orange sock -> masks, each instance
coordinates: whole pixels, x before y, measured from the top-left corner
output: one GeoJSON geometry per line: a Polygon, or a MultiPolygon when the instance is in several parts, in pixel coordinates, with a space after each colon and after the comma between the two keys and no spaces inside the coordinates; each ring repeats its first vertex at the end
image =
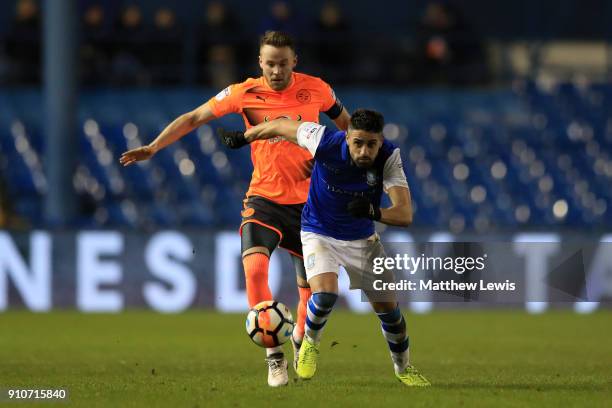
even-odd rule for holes
{"type": "Polygon", "coordinates": [[[243,264],[246,280],[246,289],[249,306],[250,308],[263,301],[273,299],[268,283],[268,277],[269,257],[262,253],[253,253],[243,257],[243,264]]]}
{"type": "Polygon", "coordinates": [[[296,325],[294,331],[294,336],[295,340],[301,341],[304,335],[304,329],[307,313],[307,307],[308,301],[312,293],[310,288],[298,287],[299,297],[299,303],[297,309],[297,318],[296,325]]]}

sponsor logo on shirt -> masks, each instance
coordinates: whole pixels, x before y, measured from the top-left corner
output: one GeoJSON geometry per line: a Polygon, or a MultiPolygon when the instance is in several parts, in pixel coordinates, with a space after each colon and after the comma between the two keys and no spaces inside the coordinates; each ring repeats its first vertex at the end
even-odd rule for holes
{"type": "Polygon", "coordinates": [[[228,86],[217,94],[214,98],[218,101],[224,100],[223,99],[231,94],[231,87],[228,86]]]}
{"type": "Polygon", "coordinates": [[[327,163],[323,161],[321,162],[319,162],[322,166],[326,168],[326,169],[334,174],[338,174],[342,171],[339,168],[332,166],[327,163]]]}
{"type": "Polygon", "coordinates": [[[367,191],[352,191],[344,189],[328,183],[325,179],[321,179],[325,186],[327,190],[333,193],[344,195],[347,195],[353,197],[364,197],[368,195],[373,195],[376,189],[371,189],[367,191]]]}
{"type": "Polygon", "coordinates": [[[314,123],[311,124],[301,125],[304,126],[303,131],[304,134],[305,132],[304,138],[309,139],[317,132],[320,127],[320,126],[314,123]]]}
{"type": "MultiPolygon", "coordinates": [[[[280,119],[284,119],[293,120],[293,118],[289,115],[281,115],[274,117],[273,118],[267,115],[264,118],[264,122],[268,122],[272,120],[280,119]]],[[[302,119],[302,115],[300,114],[298,114],[295,119],[297,121],[301,121],[302,119]]]]}
{"type": "Polygon", "coordinates": [[[277,143],[282,141],[286,141],[287,140],[283,137],[281,136],[277,136],[267,140],[268,143],[271,144],[277,143]]]}

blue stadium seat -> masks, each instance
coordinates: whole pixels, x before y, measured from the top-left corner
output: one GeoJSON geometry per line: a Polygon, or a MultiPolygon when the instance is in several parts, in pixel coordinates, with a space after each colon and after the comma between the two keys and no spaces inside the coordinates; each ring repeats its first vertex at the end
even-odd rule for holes
{"type": "MultiPolygon", "coordinates": [[[[388,123],[396,125],[393,141],[401,146],[415,208],[414,226],[419,227],[480,229],[484,228],[553,227],[611,227],[612,135],[609,124],[612,119],[612,85],[596,84],[585,87],[566,82],[546,90],[527,80],[513,90],[422,90],[402,92],[388,90],[342,89],[339,93],[348,108],[369,107],[383,111],[388,123]],[[567,204],[567,213],[554,215],[553,204],[564,200],[567,204]],[[464,166],[455,174],[458,163],[464,166]]],[[[225,227],[239,225],[243,197],[253,170],[250,160],[250,148],[231,151],[220,145],[214,133],[218,126],[243,129],[245,125],[239,115],[227,116],[185,137],[178,143],[160,152],[147,164],[124,168],[118,165],[119,155],[131,146],[149,142],[173,118],[200,105],[214,94],[214,90],[171,89],[167,90],[105,90],[86,92],[81,97],[79,115],[81,126],[93,118],[95,126],[81,132],[79,162],[103,192],[92,195],[97,216],[78,220],[78,225],[95,226],[169,227],[174,226],[225,227]]],[[[44,198],[40,168],[32,157],[44,157],[45,134],[41,95],[37,90],[0,90],[0,170],[19,215],[44,226],[41,209],[44,198]],[[23,123],[25,136],[17,143],[12,126],[23,123]]]]}

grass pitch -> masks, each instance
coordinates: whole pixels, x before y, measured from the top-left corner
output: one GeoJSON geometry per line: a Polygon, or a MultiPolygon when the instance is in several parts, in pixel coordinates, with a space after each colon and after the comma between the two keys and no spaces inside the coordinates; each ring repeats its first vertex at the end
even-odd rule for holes
{"type": "MultiPolygon", "coordinates": [[[[427,315],[406,315],[411,339],[412,361],[434,385],[427,389],[409,389],[395,380],[388,352],[375,316],[334,311],[324,333],[319,370],[310,382],[297,381],[292,370],[289,386],[278,389],[267,388],[263,350],[252,344],[244,332],[244,315],[223,315],[212,312],[193,312],[177,315],[165,315],[135,311],[114,315],[90,315],[67,312],[45,314],[11,311],[0,314],[0,388],[67,388],[70,394],[68,403],[42,403],[37,406],[133,407],[146,406],[173,407],[202,407],[349,406],[408,407],[431,406],[554,406],[609,406],[612,402],[612,311],[603,311],[584,316],[558,311],[532,316],[520,311],[437,311],[427,315]]],[[[33,403],[1,403],[0,405],[29,406],[33,403]]],[[[286,354],[291,357],[290,345],[286,345],[286,354]]]]}

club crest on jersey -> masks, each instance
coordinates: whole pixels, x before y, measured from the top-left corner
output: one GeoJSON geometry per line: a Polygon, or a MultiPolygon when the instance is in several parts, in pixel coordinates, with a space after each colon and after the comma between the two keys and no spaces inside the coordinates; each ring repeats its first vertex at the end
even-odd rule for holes
{"type": "Polygon", "coordinates": [[[305,265],[306,269],[311,269],[314,267],[315,263],[315,254],[313,253],[307,257],[305,265]]]}
{"type": "Polygon", "coordinates": [[[309,91],[306,89],[300,89],[296,94],[296,99],[301,103],[309,103],[311,100],[311,96],[310,91],[309,91]]]}
{"type": "Polygon", "coordinates": [[[369,186],[373,186],[376,185],[377,178],[376,175],[375,171],[371,170],[368,170],[366,174],[366,179],[367,183],[369,186]]]}

